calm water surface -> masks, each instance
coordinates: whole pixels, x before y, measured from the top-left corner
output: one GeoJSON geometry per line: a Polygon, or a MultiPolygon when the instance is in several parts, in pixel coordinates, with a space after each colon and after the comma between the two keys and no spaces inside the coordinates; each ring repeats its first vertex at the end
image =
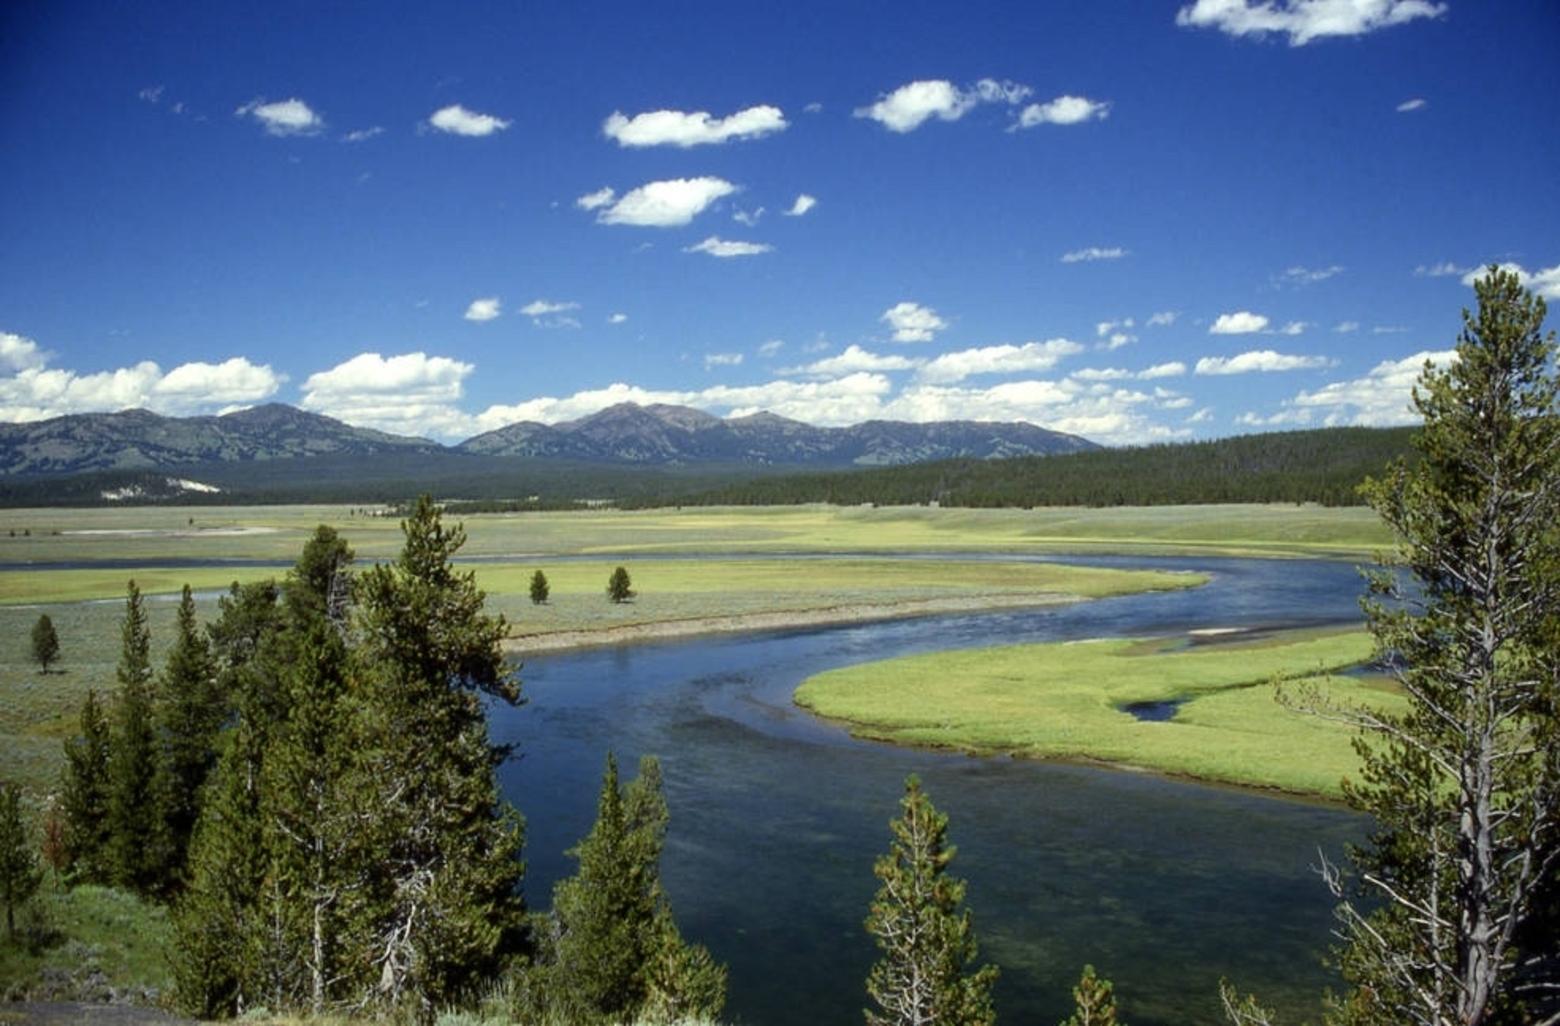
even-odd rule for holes
{"type": "Polygon", "coordinates": [[[791,692],[802,679],[823,669],[917,652],[1003,643],[1181,632],[1198,627],[1316,624],[1357,620],[1360,581],[1352,566],[1337,563],[1200,558],[1066,557],[1064,563],[1209,571],[1214,580],[1196,591],[1124,597],[1062,608],[713,638],[532,657],[522,669],[529,705],[495,713],[493,733],[524,753],[502,771],[505,793],[527,816],[527,892],[532,906],[547,906],[553,884],[574,869],[562,852],[590,829],[604,753],[614,749],[627,770],[642,752],[660,755],[673,819],[662,872],[682,929],[731,967],[727,1019],[747,1023],[859,1024],[873,947],[861,925],[875,887],[871,863],[886,848],[905,774],[918,772],[937,805],[950,815],[956,872],[967,879],[983,956],[1003,966],[996,1002],[1005,1023],[1055,1023],[1068,1015],[1069,989],[1086,961],[1115,981],[1126,1019],[1141,1026],[1214,1022],[1217,981],[1225,976],[1290,1013],[1314,1017],[1331,975],[1320,965],[1330,926],[1330,901],[1311,869],[1319,847],[1335,856],[1365,832],[1362,819],[1339,809],[1126,772],[909,750],[856,740],[791,705],[791,692]]]}

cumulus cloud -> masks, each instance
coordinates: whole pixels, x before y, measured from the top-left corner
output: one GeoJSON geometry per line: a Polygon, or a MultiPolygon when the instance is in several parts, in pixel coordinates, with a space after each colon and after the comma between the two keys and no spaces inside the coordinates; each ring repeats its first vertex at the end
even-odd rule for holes
{"type": "Polygon", "coordinates": [[[1357,36],[1424,18],[1437,18],[1447,10],[1447,4],[1422,0],[1198,0],[1178,11],[1175,22],[1182,27],[1213,28],[1235,37],[1253,36],[1259,38],[1271,33],[1287,34],[1291,46],[1301,46],[1321,38],[1357,36]]]}
{"type": "Polygon", "coordinates": [[[1064,253],[1059,259],[1064,263],[1091,262],[1095,261],[1120,259],[1129,254],[1126,249],[1119,247],[1111,247],[1105,248],[1092,246],[1064,253]]]}
{"type": "Polygon", "coordinates": [[[1198,360],[1195,366],[1195,373],[1199,375],[1229,375],[1256,372],[1273,372],[1322,368],[1334,365],[1335,361],[1326,357],[1284,354],[1269,350],[1246,351],[1233,357],[1205,357],[1198,360]]]}
{"type": "Polygon", "coordinates": [[[1064,95],[1044,103],[1034,103],[1025,107],[1020,113],[1014,128],[1025,129],[1045,124],[1070,125],[1108,118],[1110,106],[1108,102],[1092,100],[1082,96],[1064,95]]]}
{"type": "Polygon", "coordinates": [[[918,372],[917,379],[931,383],[943,384],[961,381],[970,376],[1048,370],[1064,358],[1085,351],[1083,346],[1064,337],[1042,341],[1034,341],[1016,345],[1009,344],[975,348],[942,354],[928,361],[918,372]]]}
{"type": "Polygon", "coordinates": [[[1307,322],[1299,321],[1293,321],[1286,323],[1282,328],[1277,329],[1277,333],[1288,336],[1297,336],[1303,333],[1308,326],[1307,322]]]}
{"type": "Polygon", "coordinates": [[[409,435],[433,434],[447,436],[461,432],[469,421],[454,405],[463,395],[463,381],[474,371],[474,365],[442,356],[429,356],[421,351],[385,357],[376,352],[363,352],[330,369],[312,374],[304,381],[301,407],[354,424],[409,435]]]}
{"type": "Polygon", "coordinates": [[[733,213],[733,220],[748,227],[753,227],[757,225],[765,211],[766,208],[760,206],[756,210],[750,211],[738,210],[733,213]]]}
{"type": "Polygon", "coordinates": [[[381,126],[374,126],[369,128],[354,130],[343,135],[341,141],[349,143],[363,142],[383,134],[384,130],[381,126]]]}
{"type": "Polygon", "coordinates": [[[1191,432],[1157,423],[1149,416],[1156,399],[1149,394],[1104,383],[1089,383],[1066,379],[1061,381],[1029,380],[1006,382],[982,389],[927,384],[908,388],[882,407],[879,417],[915,421],[952,420],[1022,421],[1112,444],[1160,441],[1186,436],[1191,432]]]}
{"type": "Polygon", "coordinates": [[[536,299],[521,308],[519,312],[526,316],[535,318],[580,309],[580,304],[576,302],[560,302],[543,299],[536,299]]]}
{"type": "Polygon", "coordinates": [[[1122,329],[1129,329],[1135,326],[1134,318],[1128,317],[1117,320],[1110,320],[1098,322],[1095,327],[1097,337],[1103,338],[1122,329]]]}
{"type": "Polygon", "coordinates": [[[795,199],[791,207],[783,212],[783,216],[796,217],[803,216],[816,206],[817,202],[816,198],[806,193],[800,193],[795,199]]]}
{"type": "Polygon", "coordinates": [[[1293,266],[1273,276],[1274,284],[1279,286],[1298,287],[1317,283],[1334,277],[1343,272],[1345,268],[1339,264],[1321,268],[1307,268],[1303,266],[1293,266]]]}
{"type": "Polygon", "coordinates": [[[1455,350],[1442,351],[1422,351],[1400,360],[1381,362],[1363,377],[1329,384],[1314,391],[1304,391],[1284,404],[1284,409],[1267,417],[1249,413],[1240,418],[1242,424],[1310,424],[1319,416],[1324,425],[1390,426],[1416,423],[1419,419],[1411,404],[1412,390],[1427,363],[1443,369],[1456,360],[1455,350]]]}
{"type": "Polygon", "coordinates": [[[893,328],[893,340],[899,342],[931,342],[936,333],[947,328],[947,323],[932,309],[914,302],[904,301],[886,310],[878,319],[893,328]]]}
{"type": "MultiPolygon", "coordinates": [[[[847,347],[842,353],[802,366],[782,369],[780,373],[786,375],[801,375],[830,378],[841,377],[860,372],[878,372],[908,370],[921,366],[924,360],[900,356],[875,354],[854,344],[847,347]]],[[[759,348],[761,353],[770,345],[777,346],[764,355],[778,351],[778,343],[767,343],[759,348]]]]}
{"type": "Polygon", "coordinates": [[[1133,377],[1131,372],[1123,368],[1083,368],[1069,373],[1071,378],[1081,381],[1101,381],[1124,380],[1133,377]]]}
{"type": "Polygon", "coordinates": [[[640,113],[631,118],[616,111],[603,122],[603,133],[622,147],[648,147],[666,145],[684,148],[744,139],[756,139],[784,130],[788,125],[780,108],[762,104],[742,110],[723,118],[717,118],[705,111],[691,112],[663,110],[640,113]]]}
{"type": "Polygon", "coordinates": [[[1179,315],[1177,311],[1163,311],[1154,313],[1148,318],[1146,323],[1148,327],[1165,326],[1169,326],[1174,324],[1179,315]]]}
{"type": "Polygon", "coordinates": [[[785,344],[782,340],[776,339],[772,339],[764,342],[757,347],[757,351],[760,356],[766,357],[771,357],[777,354],[784,348],[785,344]]]}
{"type": "Polygon", "coordinates": [[[1445,261],[1433,264],[1417,266],[1413,272],[1416,277],[1434,277],[1463,276],[1478,269],[1474,267],[1463,267],[1449,261],[1445,261]]]}
{"type": "Polygon", "coordinates": [[[1428,102],[1424,99],[1415,97],[1404,101],[1396,106],[1396,111],[1402,113],[1417,111],[1426,107],[1428,102]]]}
{"type": "Polygon", "coordinates": [[[1187,369],[1185,363],[1178,361],[1171,361],[1149,367],[1138,373],[1137,378],[1148,380],[1186,375],[1187,369]]]}
{"type": "Polygon", "coordinates": [[[1016,83],[989,79],[981,80],[971,87],[961,88],[946,80],[920,80],[908,83],[881,97],[874,104],[854,110],[854,115],[859,118],[868,118],[897,133],[909,133],[933,117],[945,121],[955,121],[982,103],[1003,103],[1014,106],[1032,94],[1031,88],[1016,83]]]}
{"type": "MultiPolygon", "coordinates": [[[[1500,270],[1515,274],[1522,286],[1547,299],[1560,299],[1560,265],[1535,271],[1530,273],[1520,265],[1508,262],[1499,265],[1500,270]]],[[[1463,284],[1471,287],[1475,281],[1482,278],[1488,273],[1486,268],[1477,268],[1464,274],[1461,279],[1463,284]]]]}
{"type": "Polygon", "coordinates": [[[620,312],[611,314],[607,319],[607,322],[612,325],[618,325],[627,322],[629,316],[620,312]]]}
{"type": "Polygon", "coordinates": [[[688,224],[714,202],[737,191],[737,186],[719,177],[706,176],[696,178],[653,181],[636,188],[619,198],[610,187],[578,198],[576,205],[587,210],[597,210],[597,223],[652,227],[676,227],[688,224]]]}
{"type": "Polygon", "coordinates": [[[1360,327],[1359,321],[1341,321],[1333,329],[1334,333],[1344,334],[1353,333],[1358,331],[1360,327]]]}
{"type": "Polygon", "coordinates": [[[1096,347],[1108,351],[1114,351],[1134,342],[1137,340],[1137,336],[1124,332],[1114,332],[1096,347]]]}
{"type": "Polygon", "coordinates": [[[143,408],[172,416],[214,412],[236,405],[247,405],[274,395],[285,378],[267,365],[257,365],[239,356],[219,363],[193,362],[177,366],[165,373],[154,361],[143,361],[129,367],[85,374],[47,366],[48,358],[31,339],[0,332],[0,367],[16,373],[0,377],[0,422],[34,421],[69,414],[143,408]]]}
{"type": "Polygon", "coordinates": [[[463,316],[467,321],[482,322],[490,321],[499,317],[501,313],[501,306],[499,297],[494,296],[475,299],[471,301],[463,316]]]}
{"type": "Polygon", "coordinates": [[[440,109],[429,117],[427,125],[440,132],[468,137],[486,137],[508,128],[512,122],[493,115],[470,110],[459,104],[453,104],[440,109]]]}
{"type": "Polygon", "coordinates": [[[703,363],[706,370],[718,367],[740,366],[743,362],[745,356],[741,353],[709,353],[704,356],[703,363]]]}
{"type": "Polygon", "coordinates": [[[713,235],[698,243],[684,248],[684,252],[693,253],[705,253],[713,257],[726,258],[757,255],[769,252],[774,248],[768,244],[734,240],[725,240],[713,235]]]}
{"type": "Polygon", "coordinates": [[[271,102],[258,98],[236,109],[235,116],[250,116],[260,123],[267,134],[280,137],[316,135],[323,131],[325,124],[324,119],[304,101],[297,98],[271,102]]]}
{"type": "Polygon", "coordinates": [[[1210,334],[1232,335],[1256,333],[1268,328],[1269,320],[1266,316],[1242,310],[1232,313],[1221,314],[1209,329],[1210,334]]]}

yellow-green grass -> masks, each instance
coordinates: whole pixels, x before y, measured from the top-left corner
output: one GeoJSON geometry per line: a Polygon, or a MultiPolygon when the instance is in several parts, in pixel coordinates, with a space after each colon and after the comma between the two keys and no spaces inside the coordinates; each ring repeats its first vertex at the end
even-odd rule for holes
{"type": "Polygon", "coordinates": [[[19,915],[18,930],[34,935],[41,943],[8,942],[0,935],[0,994],[49,1000],[102,1000],[101,986],[144,991],[137,997],[166,999],[173,981],[168,955],[172,934],[167,909],[115,890],[90,885],[66,889],[49,879],[28,907],[19,915]],[[45,969],[66,988],[62,993],[38,992],[45,969]],[[71,984],[87,984],[99,970],[103,978],[90,989],[71,993],[71,984]]]}
{"type": "Polygon", "coordinates": [[[1369,635],[1353,631],[1333,634],[1289,633],[1265,639],[1189,646],[1170,641],[1111,640],[1014,646],[938,653],[865,664],[822,673],[804,682],[795,693],[797,703],[823,716],[847,722],[857,735],[887,741],[1038,758],[1096,761],[1211,781],[1337,798],[1341,780],[1359,771],[1350,728],[1277,702],[1278,678],[1299,681],[1328,701],[1400,709],[1403,699],[1383,680],[1342,676],[1328,672],[1364,661],[1372,651],[1369,635]],[[1121,708],[1129,703],[1184,700],[1171,720],[1141,721],[1121,708]]]}
{"type": "MultiPolygon", "coordinates": [[[[1377,517],[1366,509],[1270,504],[1010,510],[801,506],[472,515],[463,518],[470,539],[465,551],[470,555],[804,552],[1068,551],[1365,557],[1390,542],[1377,517]]],[[[401,544],[397,519],[356,515],[346,506],[239,507],[0,510],[0,563],[235,558],[292,561],[316,523],[328,523],[342,531],[363,558],[389,558],[401,544]]]]}
{"type": "MultiPolygon", "coordinates": [[[[1202,575],[1077,567],[1040,563],[850,558],[821,560],[620,560],[473,564],[479,586],[488,591],[488,609],[508,616],[513,636],[600,630],[719,617],[888,605],[949,598],[1000,604],[1071,597],[1094,598],[1140,591],[1196,586],[1202,575]],[[604,594],[608,575],[620,563],[629,569],[638,595],[629,603],[612,604],[604,594]],[[551,586],[550,602],[539,606],[528,601],[529,581],[537,568],[545,571],[551,586]]],[[[125,581],[132,576],[147,596],[156,665],[173,636],[174,597],[186,581],[197,591],[200,617],[207,620],[216,615],[216,597],[233,580],[280,575],[276,568],[60,570],[0,573],[0,780],[18,780],[39,797],[57,786],[62,741],[76,732],[81,701],[90,688],[105,696],[114,694],[125,581]],[[52,673],[40,674],[30,655],[30,630],[42,613],[50,615],[60,639],[60,657],[52,673]]]]}

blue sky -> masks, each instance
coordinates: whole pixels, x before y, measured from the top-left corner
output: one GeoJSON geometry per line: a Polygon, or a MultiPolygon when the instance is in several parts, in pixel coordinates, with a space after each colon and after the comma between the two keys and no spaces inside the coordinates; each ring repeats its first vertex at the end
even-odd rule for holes
{"type": "Polygon", "coordinates": [[[1452,348],[1474,267],[1509,262],[1551,300],[1560,299],[1560,8],[1551,1],[1480,3],[1469,0],[1103,0],[1072,4],[748,4],[22,3],[0,7],[0,143],[10,181],[0,195],[0,421],[142,406],[172,414],[213,413],[275,399],[381,429],[455,440],[517,420],[568,420],[623,399],[688,403],[724,416],[765,409],[825,425],[873,419],[1022,419],[1114,444],[1218,436],[1282,426],[1405,422],[1407,392],[1420,364],[1452,348]]]}

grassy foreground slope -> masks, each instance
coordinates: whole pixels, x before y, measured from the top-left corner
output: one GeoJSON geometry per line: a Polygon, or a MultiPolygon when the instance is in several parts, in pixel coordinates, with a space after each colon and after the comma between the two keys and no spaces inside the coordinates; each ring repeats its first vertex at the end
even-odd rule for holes
{"type": "Polygon", "coordinates": [[[1275,677],[1297,678],[1330,700],[1391,708],[1403,700],[1382,680],[1342,676],[1329,672],[1365,661],[1372,647],[1365,632],[1318,634],[1304,631],[1255,640],[1186,645],[1183,639],[1097,641],[1013,646],[929,654],[860,665],[819,674],[798,687],[795,702],[826,717],[846,722],[857,735],[897,743],[959,748],[985,754],[1007,752],[1024,757],[1091,760],[1227,783],[1337,798],[1341,779],[1358,771],[1349,728],[1278,704],[1275,677]],[[1159,722],[1140,720],[1122,708],[1130,703],[1183,700],[1172,719],[1159,722]]]}

